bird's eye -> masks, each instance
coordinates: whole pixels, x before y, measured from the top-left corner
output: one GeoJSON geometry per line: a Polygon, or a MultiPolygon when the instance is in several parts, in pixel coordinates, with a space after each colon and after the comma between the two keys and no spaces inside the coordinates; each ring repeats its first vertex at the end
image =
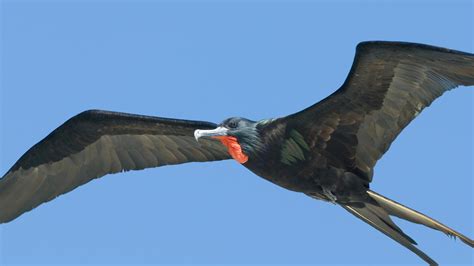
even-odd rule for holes
{"type": "Polygon", "coordinates": [[[237,128],[238,124],[236,121],[232,121],[228,123],[228,127],[231,128],[237,128]]]}

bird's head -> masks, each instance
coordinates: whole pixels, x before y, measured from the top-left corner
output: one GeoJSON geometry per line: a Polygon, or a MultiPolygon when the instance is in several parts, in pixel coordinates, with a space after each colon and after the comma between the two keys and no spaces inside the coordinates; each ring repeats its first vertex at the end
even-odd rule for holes
{"type": "Polygon", "coordinates": [[[257,127],[257,122],[245,118],[237,117],[233,117],[225,120],[214,129],[206,130],[199,129],[195,130],[194,135],[197,141],[202,137],[209,137],[219,139],[228,149],[230,155],[237,161],[242,164],[248,161],[249,157],[255,155],[259,150],[260,152],[262,146],[257,127]]]}

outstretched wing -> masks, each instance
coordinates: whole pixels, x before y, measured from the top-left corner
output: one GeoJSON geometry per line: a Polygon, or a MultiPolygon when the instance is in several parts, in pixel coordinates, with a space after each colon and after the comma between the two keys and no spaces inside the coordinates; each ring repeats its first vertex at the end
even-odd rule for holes
{"type": "Polygon", "coordinates": [[[90,110],[82,113],[70,119],[25,153],[0,180],[0,223],[5,223],[34,208],[41,204],[69,191],[96,178],[112,173],[189,162],[200,162],[221,160],[230,158],[226,149],[220,142],[213,139],[204,138],[198,142],[194,139],[193,133],[195,129],[208,129],[215,128],[216,124],[205,122],[170,119],[95,110],[90,110]]]}
{"type": "Polygon", "coordinates": [[[297,129],[304,137],[313,152],[312,159],[316,167],[332,166],[354,172],[369,182],[372,180],[373,168],[379,158],[383,155],[400,132],[425,108],[446,91],[461,85],[467,86],[474,85],[474,55],[432,46],[409,43],[376,41],[360,43],[357,47],[354,63],[346,80],[340,89],[322,101],[302,111],[279,120],[288,123],[287,128],[297,129]]]}

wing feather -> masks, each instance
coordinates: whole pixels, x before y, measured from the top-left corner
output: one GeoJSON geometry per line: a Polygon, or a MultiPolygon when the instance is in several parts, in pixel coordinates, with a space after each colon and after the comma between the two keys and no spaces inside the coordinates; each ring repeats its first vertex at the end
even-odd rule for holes
{"type": "Polygon", "coordinates": [[[200,162],[230,159],[225,147],[215,140],[204,138],[199,143],[195,141],[193,134],[195,129],[211,129],[217,125],[206,122],[169,119],[103,111],[91,110],[82,113],[70,119],[25,153],[3,177],[0,181],[0,223],[7,222],[47,201],[52,199],[94,179],[109,174],[132,170],[138,170],[146,168],[190,162],[200,162]]]}
{"type": "MultiPolygon", "coordinates": [[[[329,166],[342,167],[359,175],[368,182],[372,181],[373,168],[378,161],[401,131],[426,107],[445,92],[460,85],[469,86],[474,85],[474,55],[457,51],[425,45],[399,42],[365,42],[358,45],[353,65],[347,79],[339,90],[320,102],[302,111],[275,121],[275,123],[288,123],[289,127],[297,130],[311,140],[307,139],[308,143],[316,144],[311,147],[313,158],[327,157],[329,166]],[[354,136],[357,143],[354,145],[354,136]]],[[[320,165],[314,167],[326,167],[320,165]]]]}

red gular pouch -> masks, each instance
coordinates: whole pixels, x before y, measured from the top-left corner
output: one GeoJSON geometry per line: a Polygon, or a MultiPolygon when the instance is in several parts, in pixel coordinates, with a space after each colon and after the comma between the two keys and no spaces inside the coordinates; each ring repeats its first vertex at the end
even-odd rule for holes
{"type": "Polygon", "coordinates": [[[229,136],[215,136],[211,138],[219,139],[223,145],[227,147],[229,153],[232,157],[234,159],[238,162],[242,164],[248,161],[248,156],[244,154],[240,145],[235,137],[229,136]]]}

